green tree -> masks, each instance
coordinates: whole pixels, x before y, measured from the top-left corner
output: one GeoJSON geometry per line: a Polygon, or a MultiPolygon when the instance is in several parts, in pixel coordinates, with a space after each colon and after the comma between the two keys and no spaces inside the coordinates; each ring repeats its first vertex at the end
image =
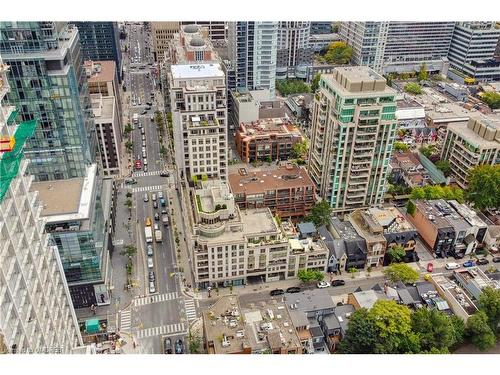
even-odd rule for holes
{"type": "Polygon", "coordinates": [[[426,146],[422,146],[419,151],[426,157],[430,159],[432,155],[436,153],[437,150],[435,145],[430,145],[426,146]]]}
{"type": "Polygon", "coordinates": [[[136,255],[137,251],[137,249],[134,245],[130,244],[125,246],[124,250],[122,250],[120,254],[128,257],[132,257],[132,256],[136,255]]]}
{"type": "Polygon", "coordinates": [[[304,82],[300,80],[296,79],[288,79],[284,80],[276,80],[276,89],[282,94],[280,95],[286,96],[299,93],[309,93],[311,90],[309,86],[304,82]]]}
{"type": "Polygon", "coordinates": [[[418,83],[412,82],[408,83],[404,86],[404,91],[411,94],[418,95],[422,94],[422,90],[421,86],[418,83]]]}
{"type": "Polygon", "coordinates": [[[485,92],[480,95],[481,100],[485,103],[492,109],[499,109],[500,107],[500,93],[496,92],[485,92]]]}
{"type": "Polygon", "coordinates": [[[133,204],[132,200],[131,199],[127,199],[124,204],[128,209],[131,209],[133,204]]]}
{"type": "Polygon", "coordinates": [[[346,42],[337,41],[339,42],[334,42],[330,44],[324,58],[325,61],[330,64],[348,64],[352,56],[353,51],[352,47],[348,46],[346,42]]]}
{"type": "Polygon", "coordinates": [[[132,194],[129,190],[126,194],[127,199],[128,198],[131,198],[132,196],[132,194]]]}
{"type": "Polygon", "coordinates": [[[295,158],[301,159],[305,159],[307,155],[309,149],[309,145],[306,139],[303,140],[294,144],[292,148],[292,152],[295,158]]]}
{"type": "Polygon", "coordinates": [[[468,179],[467,199],[474,203],[475,208],[482,210],[490,208],[500,207],[500,165],[491,165],[485,164],[476,167],[469,172],[468,179]]]}
{"type": "Polygon", "coordinates": [[[324,200],[322,200],[315,204],[311,210],[308,220],[312,221],[317,227],[328,224],[330,220],[332,212],[332,209],[328,202],[324,200]]]}
{"type": "Polygon", "coordinates": [[[192,331],[194,330],[190,329],[188,335],[188,341],[189,353],[192,354],[200,354],[201,352],[202,345],[200,334],[199,336],[198,331],[194,332],[192,331]]]}
{"type": "Polygon", "coordinates": [[[390,281],[395,282],[400,281],[404,283],[412,283],[416,282],[419,278],[419,273],[411,267],[406,264],[402,263],[393,263],[384,269],[383,273],[390,281]]]}
{"type": "Polygon", "coordinates": [[[315,92],[319,87],[319,83],[321,76],[319,73],[315,75],[311,83],[310,90],[311,88],[311,92],[315,92]]]}
{"type": "Polygon", "coordinates": [[[479,311],[467,319],[466,332],[472,343],[474,345],[481,351],[485,351],[495,346],[496,342],[496,337],[494,333],[488,323],[488,317],[484,311],[479,311]]]}
{"type": "Polygon", "coordinates": [[[394,144],[393,151],[396,152],[400,151],[405,152],[409,150],[409,146],[406,144],[402,142],[394,142],[394,144]]]}
{"type": "Polygon", "coordinates": [[[413,216],[414,215],[416,210],[416,206],[414,202],[411,200],[409,200],[406,205],[407,213],[413,216]]]}
{"type": "Polygon", "coordinates": [[[129,140],[130,141],[126,141],[125,146],[128,151],[131,152],[133,148],[133,142],[129,140]]]}
{"type": "Polygon", "coordinates": [[[391,262],[398,262],[402,261],[402,260],[406,254],[405,250],[404,249],[401,245],[398,245],[391,247],[387,252],[390,258],[391,262]]]}
{"type": "Polygon", "coordinates": [[[429,76],[427,69],[427,67],[425,63],[422,63],[420,67],[420,68],[419,72],[417,76],[418,81],[424,81],[428,80],[428,76],[429,76]]]}
{"type": "Polygon", "coordinates": [[[447,177],[451,175],[451,167],[449,161],[445,160],[440,160],[435,163],[435,164],[438,169],[442,171],[446,178],[447,177]]]}
{"type": "Polygon", "coordinates": [[[349,319],[348,328],[345,336],[339,345],[338,352],[345,354],[373,354],[378,340],[378,332],[375,323],[366,308],[361,308],[353,313],[349,319]]]}
{"type": "Polygon", "coordinates": [[[300,269],[298,272],[298,277],[301,281],[305,283],[310,282],[314,280],[314,274],[309,270],[304,269],[300,269]]]}
{"type": "Polygon", "coordinates": [[[464,321],[459,317],[455,315],[450,316],[450,320],[453,326],[454,344],[454,348],[455,348],[461,345],[465,340],[465,331],[466,329],[464,321]]]}
{"type": "Polygon", "coordinates": [[[484,312],[487,316],[489,325],[493,332],[497,333],[500,320],[500,289],[494,289],[490,287],[487,287],[483,289],[481,294],[479,298],[479,302],[480,310],[484,312]]]}
{"type": "Polygon", "coordinates": [[[130,123],[127,123],[127,124],[124,129],[124,133],[128,136],[132,131],[133,129],[130,123]]]}
{"type": "Polygon", "coordinates": [[[392,300],[377,300],[368,313],[368,317],[374,322],[378,335],[378,341],[375,347],[375,353],[405,353],[420,352],[418,337],[411,330],[411,312],[408,307],[399,304],[392,300]]]}
{"type": "Polygon", "coordinates": [[[421,350],[428,351],[435,349],[443,350],[444,349],[448,350],[456,345],[457,341],[457,337],[453,323],[449,316],[437,310],[421,308],[412,313],[411,317],[412,331],[416,333],[419,337],[421,350]]]}

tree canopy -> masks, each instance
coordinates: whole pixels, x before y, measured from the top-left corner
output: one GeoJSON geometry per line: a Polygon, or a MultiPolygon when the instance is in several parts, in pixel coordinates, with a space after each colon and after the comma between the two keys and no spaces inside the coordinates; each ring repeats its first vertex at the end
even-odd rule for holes
{"type": "Polygon", "coordinates": [[[422,94],[422,90],[421,86],[418,83],[412,82],[408,83],[404,86],[404,91],[411,94],[418,95],[422,94]]]}
{"type": "Polygon", "coordinates": [[[406,144],[402,142],[394,142],[394,144],[393,151],[395,152],[400,151],[404,152],[409,150],[409,146],[406,144]]]}
{"type": "Polygon", "coordinates": [[[402,261],[402,260],[406,254],[405,250],[404,249],[401,245],[397,245],[388,249],[387,252],[392,263],[393,262],[398,262],[402,261]]]}
{"type": "Polygon", "coordinates": [[[449,161],[445,160],[438,160],[435,164],[436,167],[444,173],[445,177],[447,177],[451,175],[451,167],[449,161]]]}
{"type": "Polygon", "coordinates": [[[420,67],[420,69],[417,76],[418,81],[424,81],[428,80],[429,74],[427,70],[427,67],[425,63],[422,63],[420,67]]]}
{"type": "Polygon", "coordinates": [[[298,277],[302,282],[321,281],[324,279],[324,275],[321,271],[311,270],[302,269],[298,271],[298,277]]]}
{"type": "Polygon", "coordinates": [[[416,282],[419,278],[419,273],[415,270],[406,264],[402,263],[393,263],[384,269],[383,273],[390,281],[395,282],[400,281],[404,283],[412,283],[416,282]]]}
{"type": "Polygon", "coordinates": [[[328,224],[330,220],[332,212],[332,208],[326,200],[322,200],[316,203],[311,210],[308,220],[312,221],[317,227],[328,224]]]}
{"type": "Polygon", "coordinates": [[[492,330],[488,323],[488,317],[485,312],[480,310],[473,315],[468,318],[466,328],[466,333],[469,337],[472,344],[476,346],[480,351],[485,351],[493,347],[496,343],[496,336],[492,330]]]}
{"type": "Polygon", "coordinates": [[[315,92],[319,87],[319,83],[321,76],[319,73],[314,76],[312,81],[311,84],[310,88],[311,92],[315,92]]]}
{"type": "Polygon", "coordinates": [[[483,289],[481,294],[479,298],[479,302],[480,310],[484,312],[488,319],[488,323],[493,332],[496,333],[500,322],[500,290],[491,288],[492,287],[487,287],[483,289]]]}
{"type": "Polygon", "coordinates": [[[341,41],[337,41],[330,44],[323,58],[326,63],[333,64],[348,64],[352,56],[353,50],[347,43],[341,41]]]}
{"type": "Polygon", "coordinates": [[[366,308],[361,308],[353,313],[349,319],[348,330],[345,336],[339,346],[339,352],[347,354],[370,354],[374,353],[375,346],[378,340],[378,333],[374,323],[366,308]]]}
{"type": "Polygon", "coordinates": [[[308,93],[312,90],[306,83],[300,80],[296,79],[288,79],[284,80],[276,80],[276,89],[282,94],[280,95],[286,96],[299,93],[308,93]]]}
{"type": "Polygon", "coordinates": [[[475,208],[482,210],[489,208],[500,207],[500,165],[491,165],[485,164],[474,168],[469,172],[468,179],[468,183],[467,196],[468,200],[474,203],[475,208]]]}
{"type": "Polygon", "coordinates": [[[464,192],[461,188],[448,186],[431,185],[427,185],[423,187],[417,187],[413,188],[410,195],[411,199],[430,199],[428,200],[437,199],[456,200],[461,203],[464,202],[464,192]]]}
{"type": "Polygon", "coordinates": [[[485,92],[480,95],[481,100],[486,104],[492,109],[499,109],[500,107],[500,93],[496,92],[485,92]]]}
{"type": "Polygon", "coordinates": [[[299,159],[305,159],[308,153],[309,147],[309,145],[306,139],[303,140],[294,144],[292,150],[294,157],[298,158],[299,159]]]}

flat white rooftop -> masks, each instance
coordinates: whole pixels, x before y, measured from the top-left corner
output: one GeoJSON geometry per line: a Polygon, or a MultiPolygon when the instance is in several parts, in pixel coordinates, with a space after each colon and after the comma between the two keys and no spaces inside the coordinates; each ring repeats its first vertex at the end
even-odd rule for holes
{"type": "Polygon", "coordinates": [[[211,63],[209,64],[195,64],[173,65],[171,67],[172,77],[175,79],[186,79],[199,78],[218,77],[222,78],[225,76],[220,64],[218,63],[211,63]]]}

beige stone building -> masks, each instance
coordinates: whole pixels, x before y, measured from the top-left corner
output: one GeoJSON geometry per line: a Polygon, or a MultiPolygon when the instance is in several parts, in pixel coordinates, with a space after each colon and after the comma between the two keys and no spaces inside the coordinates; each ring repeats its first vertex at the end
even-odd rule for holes
{"type": "Polygon", "coordinates": [[[180,26],[180,22],[152,22],[153,45],[155,57],[156,61],[163,59],[164,53],[170,40],[173,38],[174,34],[179,32],[180,26]]]}

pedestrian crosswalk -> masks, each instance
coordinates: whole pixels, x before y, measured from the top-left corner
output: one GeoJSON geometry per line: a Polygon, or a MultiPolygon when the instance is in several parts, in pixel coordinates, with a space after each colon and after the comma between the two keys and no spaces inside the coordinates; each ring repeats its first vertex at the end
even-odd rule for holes
{"type": "Polygon", "coordinates": [[[155,185],[153,186],[146,186],[133,188],[132,191],[134,193],[144,192],[155,191],[159,191],[164,189],[167,187],[164,185],[155,185]]]}
{"type": "Polygon", "coordinates": [[[134,172],[132,175],[132,177],[143,177],[159,175],[165,171],[151,171],[149,172],[134,172]]]}
{"type": "Polygon", "coordinates": [[[146,297],[137,298],[133,300],[133,306],[135,307],[142,306],[148,304],[157,303],[172,300],[174,300],[178,298],[178,293],[176,292],[169,292],[171,293],[157,294],[146,297]]]}
{"type": "Polygon", "coordinates": [[[163,336],[174,335],[182,333],[187,333],[186,327],[184,323],[176,323],[157,327],[148,328],[138,331],[136,335],[137,339],[141,339],[150,337],[155,336],[163,336]]]}
{"type": "Polygon", "coordinates": [[[184,301],[186,316],[188,321],[191,321],[196,319],[197,317],[195,304],[195,300],[193,299],[187,299],[187,297],[184,301]]]}
{"type": "Polygon", "coordinates": [[[126,331],[130,330],[131,326],[131,311],[129,310],[122,310],[120,314],[120,331],[126,331]]]}

